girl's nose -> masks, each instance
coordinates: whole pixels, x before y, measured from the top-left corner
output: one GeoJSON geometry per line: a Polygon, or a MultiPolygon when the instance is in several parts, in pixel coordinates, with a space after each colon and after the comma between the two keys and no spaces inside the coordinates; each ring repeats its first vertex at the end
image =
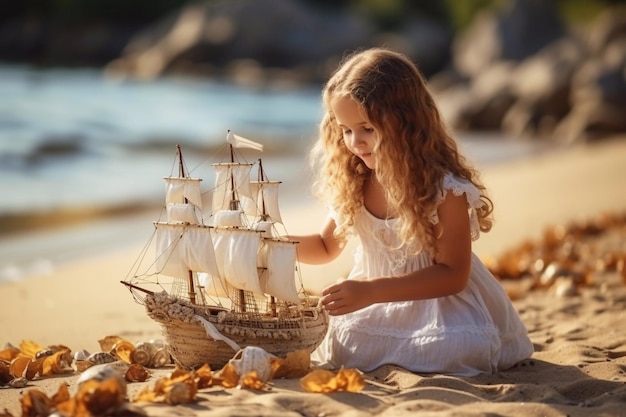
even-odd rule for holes
{"type": "Polygon", "coordinates": [[[350,143],[353,148],[356,148],[365,144],[365,141],[361,134],[355,133],[353,133],[351,136],[350,143]]]}

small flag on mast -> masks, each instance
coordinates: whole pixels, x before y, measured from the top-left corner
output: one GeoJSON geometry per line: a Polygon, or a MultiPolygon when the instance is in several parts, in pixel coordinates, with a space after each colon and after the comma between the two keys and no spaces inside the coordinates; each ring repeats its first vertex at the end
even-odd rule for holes
{"type": "Polygon", "coordinates": [[[228,129],[227,138],[227,142],[231,144],[234,148],[249,148],[254,149],[259,151],[263,151],[263,145],[259,143],[253,141],[234,134],[228,129]]]}

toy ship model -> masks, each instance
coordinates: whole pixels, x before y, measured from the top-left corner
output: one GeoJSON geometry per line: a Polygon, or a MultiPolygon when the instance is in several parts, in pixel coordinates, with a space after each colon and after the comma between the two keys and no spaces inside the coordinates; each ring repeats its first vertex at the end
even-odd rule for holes
{"type": "Polygon", "coordinates": [[[256,163],[238,162],[240,147],[262,150],[262,145],[229,132],[227,138],[231,161],[212,164],[215,169],[215,186],[211,195],[212,209],[206,218],[202,210],[203,195],[200,187],[201,179],[188,177],[180,147],[176,146],[179,177],[166,177],[165,221],[155,221],[155,231],[128,277],[121,282],[129,288],[136,300],[145,306],[148,316],[159,324],[175,364],[187,370],[206,363],[214,367],[222,366],[242,348],[249,346],[261,347],[270,353],[284,357],[288,352],[305,349],[314,350],[322,340],[328,328],[328,318],[317,299],[306,295],[299,272],[296,251],[298,243],[278,236],[277,226],[283,227],[278,204],[278,182],[267,180],[260,158],[256,163]],[[147,267],[143,266],[151,248],[156,251],[156,257],[147,267]],[[258,180],[250,181],[250,172],[258,163],[258,180]]]}

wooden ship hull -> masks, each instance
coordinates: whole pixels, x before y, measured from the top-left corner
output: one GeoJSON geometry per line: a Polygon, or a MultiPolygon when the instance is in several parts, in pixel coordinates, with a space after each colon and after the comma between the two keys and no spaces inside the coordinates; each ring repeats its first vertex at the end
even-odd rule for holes
{"type": "Polygon", "coordinates": [[[312,352],[322,341],[328,328],[328,315],[319,304],[295,308],[290,315],[275,317],[265,314],[234,312],[220,307],[192,304],[184,300],[162,293],[146,296],[145,303],[148,316],[159,324],[171,355],[176,365],[184,369],[193,369],[207,363],[214,369],[222,368],[238,351],[230,343],[210,337],[204,323],[208,322],[221,334],[242,348],[249,346],[257,346],[278,357],[284,357],[290,352],[306,349],[312,352]]]}

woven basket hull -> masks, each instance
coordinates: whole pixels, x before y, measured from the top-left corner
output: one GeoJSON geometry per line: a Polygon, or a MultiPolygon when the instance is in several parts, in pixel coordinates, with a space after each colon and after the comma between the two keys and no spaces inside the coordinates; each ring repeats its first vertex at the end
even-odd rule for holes
{"type": "MultiPolygon", "coordinates": [[[[243,320],[232,322],[223,319],[224,310],[202,308],[186,304],[185,308],[195,308],[194,313],[209,322],[223,335],[235,342],[242,348],[249,346],[257,346],[276,356],[283,357],[290,352],[305,349],[312,351],[320,344],[328,329],[328,316],[320,307],[303,308],[298,318],[280,319],[272,317],[255,318],[249,321],[243,320]]],[[[181,318],[165,309],[148,307],[148,315],[159,324],[171,355],[177,366],[186,369],[192,369],[207,363],[215,370],[224,366],[237,352],[224,341],[212,339],[198,320],[188,319],[189,315],[181,318]]]]}

